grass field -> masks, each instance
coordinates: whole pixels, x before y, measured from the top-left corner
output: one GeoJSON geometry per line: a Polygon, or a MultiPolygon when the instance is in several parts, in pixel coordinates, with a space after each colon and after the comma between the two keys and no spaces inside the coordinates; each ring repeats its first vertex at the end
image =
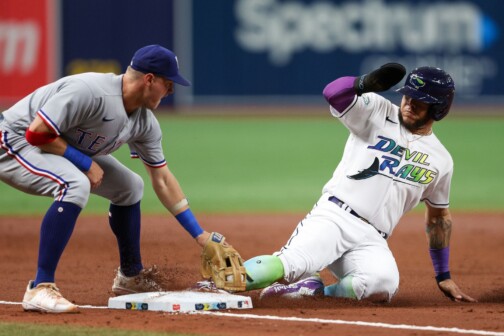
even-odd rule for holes
{"type": "MultiPolygon", "coordinates": [[[[159,118],[164,130],[164,144],[167,161],[190,199],[195,212],[217,213],[242,212],[305,212],[309,210],[339,161],[348,133],[342,125],[329,116],[308,118],[304,117],[244,118],[163,116],[159,118]]],[[[455,162],[455,173],[452,186],[451,208],[460,211],[498,211],[504,209],[503,181],[501,177],[502,151],[498,149],[504,141],[504,118],[450,118],[436,125],[435,132],[452,154],[455,162]]],[[[60,326],[0,323],[0,335],[25,335],[29,334],[46,335],[135,335],[138,331],[128,331],[60,326]]],[[[43,214],[53,200],[26,195],[0,183],[0,215],[22,215],[43,214]]],[[[165,212],[151,188],[147,185],[142,206],[145,213],[161,213],[165,212]]],[[[114,155],[148,180],[140,160],[130,160],[128,149],[124,147],[114,155]]],[[[108,202],[93,195],[83,214],[106,213],[108,202]]],[[[141,333],[147,335],[160,335],[156,333],[141,333]]]]}
{"type": "MultiPolygon", "coordinates": [[[[168,164],[177,177],[196,212],[217,213],[228,212],[305,212],[309,210],[320,194],[322,186],[331,176],[341,157],[348,132],[339,122],[329,116],[301,117],[206,117],[165,115],[159,117],[164,133],[163,143],[168,164]]],[[[481,210],[497,211],[504,209],[504,197],[501,170],[502,161],[500,146],[504,141],[504,118],[449,118],[435,125],[435,132],[452,154],[455,164],[451,196],[451,209],[468,211],[481,210]]],[[[26,195],[0,183],[0,214],[43,214],[52,199],[26,195]]],[[[125,146],[114,155],[144,177],[146,182],[145,195],[142,205],[143,213],[161,213],[165,211],[150,187],[146,172],[139,160],[130,160],[128,150],[125,146]]],[[[108,202],[93,195],[83,214],[107,212],[108,202]]]]}
{"type": "MultiPolygon", "coordinates": [[[[108,329],[101,328],[57,326],[49,326],[26,324],[4,323],[0,322],[0,336],[24,336],[28,335],[47,336],[101,336],[105,335],[110,336],[131,336],[138,335],[139,331],[132,331],[108,329]]],[[[146,332],[142,331],[141,336],[183,336],[181,335],[190,336],[191,334],[168,333],[146,332]]]]}

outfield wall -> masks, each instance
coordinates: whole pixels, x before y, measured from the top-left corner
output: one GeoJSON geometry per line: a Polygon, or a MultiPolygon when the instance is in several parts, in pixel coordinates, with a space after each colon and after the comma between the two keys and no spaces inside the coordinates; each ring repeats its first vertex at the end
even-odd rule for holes
{"type": "Polygon", "coordinates": [[[165,105],[175,104],[182,106],[209,104],[215,105],[264,104],[291,105],[319,103],[323,86],[338,76],[364,73],[386,62],[395,61],[405,64],[408,69],[422,65],[439,66],[449,71],[454,77],[457,88],[456,105],[502,105],[504,99],[504,39],[504,2],[497,0],[446,0],[442,1],[398,0],[230,0],[223,1],[167,0],[78,1],[54,0],[23,1],[15,0],[0,0],[0,104],[16,100],[42,84],[60,76],[89,71],[120,73],[125,70],[134,51],[145,44],[159,43],[175,50],[178,55],[182,73],[195,84],[189,88],[177,87],[176,95],[166,100],[165,105]]]}

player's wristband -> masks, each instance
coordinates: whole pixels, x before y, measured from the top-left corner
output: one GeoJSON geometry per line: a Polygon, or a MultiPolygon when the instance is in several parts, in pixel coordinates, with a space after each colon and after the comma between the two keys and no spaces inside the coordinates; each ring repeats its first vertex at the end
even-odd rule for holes
{"type": "Polygon", "coordinates": [[[430,255],[436,276],[436,279],[438,283],[442,281],[450,278],[449,265],[449,255],[450,251],[448,246],[444,248],[439,249],[429,248],[430,255]]]}
{"type": "Polygon", "coordinates": [[[176,215],[175,217],[184,228],[184,229],[190,233],[193,238],[195,238],[204,232],[204,231],[200,226],[198,222],[190,209],[188,209],[176,215]]]}
{"type": "Polygon", "coordinates": [[[171,207],[169,210],[171,213],[175,213],[182,209],[183,208],[189,205],[188,199],[184,198],[183,199],[171,207]]]}
{"type": "Polygon", "coordinates": [[[438,284],[443,281],[449,279],[451,279],[451,276],[449,271],[442,273],[436,276],[435,278],[438,284]]]}
{"type": "Polygon", "coordinates": [[[90,168],[92,164],[92,159],[88,156],[80,152],[80,151],[69,145],[67,145],[67,147],[63,155],[63,156],[71,162],[78,168],[82,171],[85,172],[89,171],[90,168]]]}

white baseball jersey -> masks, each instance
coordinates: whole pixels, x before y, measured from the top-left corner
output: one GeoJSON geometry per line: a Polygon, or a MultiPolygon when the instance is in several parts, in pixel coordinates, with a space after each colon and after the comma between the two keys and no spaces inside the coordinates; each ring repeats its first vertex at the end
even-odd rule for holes
{"type": "Polygon", "coordinates": [[[403,214],[415,207],[421,201],[425,201],[434,207],[449,207],[450,184],[453,171],[453,162],[449,153],[434,134],[423,136],[413,134],[400,124],[398,119],[399,107],[377,94],[369,93],[360,97],[355,96],[354,101],[343,111],[338,111],[331,107],[331,114],[338,118],[351,132],[346,144],[342,159],[331,178],[323,188],[323,192],[331,194],[342,200],[361,216],[365,218],[378,229],[389,234],[393,231],[403,214]]]}
{"type": "Polygon", "coordinates": [[[280,258],[284,268],[284,279],[288,282],[293,282],[327,268],[340,280],[331,287],[328,295],[340,297],[355,297],[359,299],[371,297],[389,300],[396,294],[399,284],[399,274],[397,265],[386,241],[376,229],[390,235],[402,215],[423,200],[435,207],[448,207],[450,184],[454,164],[449,154],[433,133],[427,136],[414,135],[399,123],[399,107],[377,94],[369,93],[361,96],[354,96],[353,101],[343,112],[331,107],[332,116],[340,119],[350,132],[341,161],[330,180],[324,186],[322,195],[311,211],[298,225],[284,247],[274,254],[280,258]],[[346,206],[339,206],[330,200],[331,196],[336,196],[369,222],[362,220],[350,212],[346,206]]]}
{"type": "Polygon", "coordinates": [[[123,106],[122,88],[122,75],[94,73],[86,73],[66,77],[40,88],[20,101],[12,107],[3,113],[9,131],[22,136],[37,113],[51,129],[78,150],[90,156],[106,155],[115,151],[124,143],[128,143],[133,157],[139,156],[147,165],[155,167],[166,165],[161,143],[162,134],[159,124],[151,110],[141,108],[128,116],[123,106]]]}

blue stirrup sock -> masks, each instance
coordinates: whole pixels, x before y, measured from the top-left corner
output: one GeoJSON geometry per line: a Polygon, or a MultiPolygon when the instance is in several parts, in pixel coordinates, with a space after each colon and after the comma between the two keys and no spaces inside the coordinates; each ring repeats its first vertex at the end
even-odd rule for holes
{"type": "Polygon", "coordinates": [[[44,217],[41,225],[37,273],[34,282],[34,286],[46,282],[55,282],[55,272],[61,256],[72,234],[77,219],[81,211],[80,207],[72,203],[66,202],[55,201],[49,208],[44,217]]]}
{"type": "Polygon", "coordinates": [[[120,265],[122,273],[128,277],[138,275],[143,268],[141,260],[140,245],[141,216],[140,205],[140,201],[130,206],[121,206],[110,204],[109,213],[109,223],[111,228],[117,239],[120,258],[120,265]]]}
{"type": "Polygon", "coordinates": [[[244,266],[247,274],[246,281],[246,290],[253,290],[267,287],[276,281],[284,277],[284,269],[281,260],[277,256],[269,255],[262,255],[250,259],[244,262],[244,266]]]}

